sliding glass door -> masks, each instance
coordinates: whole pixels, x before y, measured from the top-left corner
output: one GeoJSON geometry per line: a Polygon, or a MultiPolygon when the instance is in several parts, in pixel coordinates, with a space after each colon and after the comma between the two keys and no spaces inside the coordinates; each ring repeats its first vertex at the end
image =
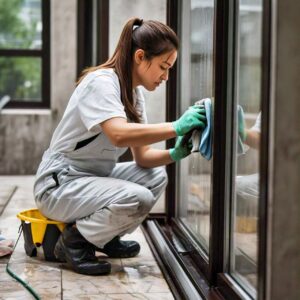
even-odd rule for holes
{"type": "MultiPolygon", "coordinates": [[[[261,111],[261,78],[262,68],[261,64],[262,32],[262,0],[244,0],[236,1],[235,5],[229,6],[231,18],[229,22],[228,50],[222,49],[228,54],[227,78],[224,78],[223,87],[228,91],[223,98],[214,99],[215,91],[215,84],[214,80],[217,70],[221,71],[215,64],[215,55],[216,49],[220,50],[223,45],[217,44],[215,28],[215,2],[204,0],[190,0],[188,9],[186,1],[183,7],[182,16],[181,76],[180,81],[181,88],[180,103],[181,112],[201,98],[212,98],[212,112],[221,105],[229,130],[221,129],[214,137],[221,137],[225,135],[229,147],[226,147],[228,161],[224,162],[226,166],[225,178],[220,178],[219,183],[225,185],[223,191],[229,191],[227,195],[218,195],[218,203],[223,203],[222,207],[230,209],[225,209],[224,219],[228,221],[229,227],[220,225],[218,232],[213,232],[211,226],[220,215],[217,208],[212,212],[212,198],[217,188],[212,185],[213,177],[221,175],[212,173],[214,156],[209,160],[205,159],[199,152],[194,153],[186,159],[181,162],[179,176],[178,217],[190,236],[198,245],[199,252],[209,265],[209,260],[210,241],[215,238],[212,234],[218,234],[229,248],[228,257],[225,249],[218,249],[223,252],[224,264],[229,268],[222,271],[231,275],[248,293],[255,297],[257,284],[258,230],[259,170],[259,156],[261,111]]],[[[213,172],[219,171],[215,167],[213,172]]]]}
{"type": "MultiPolygon", "coordinates": [[[[268,180],[268,110],[270,106],[268,92],[269,86],[268,75],[270,64],[267,56],[270,52],[270,7],[262,0],[238,0],[232,1],[188,0],[178,1],[179,33],[181,43],[178,64],[177,86],[172,86],[177,92],[177,115],[181,114],[190,106],[200,99],[210,98],[212,104],[210,114],[212,142],[210,159],[197,150],[177,164],[175,185],[176,197],[168,197],[168,204],[176,209],[167,211],[166,219],[149,220],[148,224],[151,237],[158,246],[161,257],[178,293],[187,299],[191,286],[195,287],[204,299],[219,299],[216,295],[221,293],[226,299],[234,300],[245,299],[257,299],[258,291],[261,299],[265,291],[266,236],[267,232],[265,228],[267,204],[266,187],[268,180]]],[[[168,109],[172,108],[173,99],[168,97],[168,109]]]]}
{"type": "Polygon", "coordinates": [[[235,121],[237,126],[235,134],[236,140],[235,172],[234,176],[235,180],[232,198],[233,204],[232,216],[231,273],[240,283],[249,289],[255,290],[257,283],[258,216],[259,196],[259,151],[261,127],[261,75],[262,71],[261,56],[262,24],[262,0],[240,0],[237,11],[238,15],[236,42],[237,51],[236,60],[236,70],[237,74],[235,82],[236,102],[238,107],[235,121]]]}

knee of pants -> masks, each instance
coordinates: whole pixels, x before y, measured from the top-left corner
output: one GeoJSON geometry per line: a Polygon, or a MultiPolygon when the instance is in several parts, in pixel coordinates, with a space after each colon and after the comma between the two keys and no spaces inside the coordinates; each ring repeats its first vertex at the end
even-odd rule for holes
{"type": "Polygon", "coordinates": [[[136,196],[139,203],[138,212],[140,214],[146,214],[151,210],[154,205],[156,201],[156,200],[154,196],[151,191],[146,188],[144,188],[137,191],[136,196]]]}
{"type": "Polygon", "coordinates": [[[148,189],[142,186],[128,186],[128,188],[124,190],[125,197],[121,197],[121,198],[115,201],[108,206],[110,210],[117,214],[130,216],[137,215],[135,216],[146,214],[149,212],[155,203],[155,198],[152,192],[148,189]]]}

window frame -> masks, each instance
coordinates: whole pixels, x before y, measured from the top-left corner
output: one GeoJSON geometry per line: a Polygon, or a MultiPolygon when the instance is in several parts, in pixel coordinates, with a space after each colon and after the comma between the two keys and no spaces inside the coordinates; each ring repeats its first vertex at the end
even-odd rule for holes
{"type": "Polygon", "coordinates": [[[14,99],[14,101],[10,101],[5,105],[4,109],[10,108],[25,109],[46,109],[50,108],[50,101],[51,97],[50,90],[51,83],[50,64],[50,0],[42,0],[41,3],[42,25],[43,23],[42,32],[42,49],[0,49],[0,57],[37,57],[41,58],[41,101],[23,101],[19,99],[14,99]]]}
{"type": "MultiPolygon", "coordinates": [[[[177,176],[179,168],[172,164],[167,167],[169,182],[166,193],[166,214],[158,219],[154,214],[144,224],[144,230],[148,241],[159,254],[164,267],[166,278],[171,287],[175,287],[175,294],[181,294],[180,275],[175,273],[171,266],[164,262],[165,252],[160,252],[157,246],[164,239],[176,256],[179,263],[187,273],[202,297],[206,299],[253,299],[251,292],[246,290],[229,274],[230,254],[231,200],[232,188],[231,179],[234,171],[232,151],[234,147],[231,142],[235,125],[227,116],[235,114],[234,103],[235,96],[236,56],[237,12],[238,0],[214,1],[215,11],[214,50],[215,67],[214,71],[215,89],[215,99],[222,99],[215,108],[214,117],[214,125],[213,166],[213,190],[211,203],[210,220],[211,231],[210,240],[209,260],[197,249],[197,245],[176,215],[179,194],[176,188],[179,183],[177,176]],[[178,239],[184,249],[178,250],[178,246],[171,243],[174,236],[178,239]],[[161,237],[156,237],[151,227],[156,226],[161,233],[161,237]],[[196,280],[199,274],[202,282],[196,280]],[[188,266],[189,258],[193,265],[188,266]]],[[[258,275],[257,295],[258,299],[265,299],[266,291],[266,255],[267,233],[268,166],[269,115],[270,103],[271,29],[272,8],[270,0],[263,0],[262,43],[262,66],[261,88],[262,134],[260,149],[260,181],[259,216],[258,233],[259,237],[258,248],[258,275]]],[[[177,69],[173,74],[173,80],[169,80],[168,85],[170,92],[167,96],[167,122],[175,119],[179,111],[180,80],[177,69]]],[[[179,35],[183,0],[173,1],[169,0],[168,5],[168,23],[179,35]]],[[[170,148],[173,144],[173,140],[166,145],[170,148]]],[[[180,57],[176,67],[180,70],[180,57]]]]}
{"type": "Polygon", "coordinates": [[[78,51],[77,56],[77,78],[85,68],[102,64],[108,59],[109,55],[109,0],[77,0],[77,25],[78,29],[77,36],[77,47],[78,51]]]}

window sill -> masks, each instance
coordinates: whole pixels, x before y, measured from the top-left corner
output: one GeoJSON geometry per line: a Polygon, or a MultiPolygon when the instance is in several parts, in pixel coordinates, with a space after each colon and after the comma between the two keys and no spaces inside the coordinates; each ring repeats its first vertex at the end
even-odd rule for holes
{"type": "Polygon", "coordinates": [[[7,109],[3,109],[0,113],[0,115],[50,115],[52,114],[52,110],[50,109],[21,109],[13,108],[9,109],[9,108],[7,109]]]}

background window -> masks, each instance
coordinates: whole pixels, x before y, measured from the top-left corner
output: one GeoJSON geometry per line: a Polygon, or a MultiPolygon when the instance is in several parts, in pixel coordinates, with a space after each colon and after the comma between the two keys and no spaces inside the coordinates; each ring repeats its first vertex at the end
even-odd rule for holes
{"type": "Polygon", "coordinates": [[[10,101],[6,107],[19,107],[23,108],[30,107],[49,107],[50,92],[50,72],[49,63],[50,59],[49,42],[49,33],[50,1],[34,0],[12,0],[10,1],[0,0],[0,94],[0,98],[6,95],[10,96],[10,101]]]}

